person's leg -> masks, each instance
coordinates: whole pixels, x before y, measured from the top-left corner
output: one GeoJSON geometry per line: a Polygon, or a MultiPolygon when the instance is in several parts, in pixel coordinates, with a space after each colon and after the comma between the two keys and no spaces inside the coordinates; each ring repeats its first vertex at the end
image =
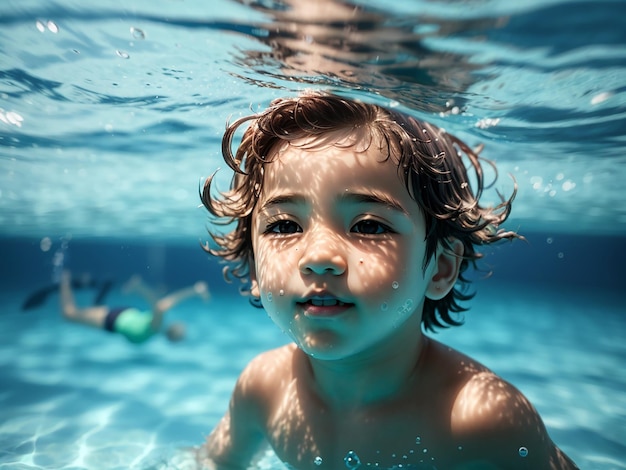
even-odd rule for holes
{"type": "Polygon", "coordinates": [[[206,300],[208,300],[210,296],[206,282],[199,281],[192,286],[180,289],[167,295],[156,302],[153,307],[153,317],[152,326],[155,331],[159,330],[161,326],[164,313],[183,300],[191,297],[198,296],[206,300]]]}
{"type": "Polygon", "coordinates": [[[83,308],[77,307],[75,301],[72,288],[71,274],[67,271],[62,272],[60,286],[60,294],[61,310],[64,317],[68,320],[84,324],[98,328],[104,328],[104,322],[109,310],[107,306],[98,306],[83,308]]]}

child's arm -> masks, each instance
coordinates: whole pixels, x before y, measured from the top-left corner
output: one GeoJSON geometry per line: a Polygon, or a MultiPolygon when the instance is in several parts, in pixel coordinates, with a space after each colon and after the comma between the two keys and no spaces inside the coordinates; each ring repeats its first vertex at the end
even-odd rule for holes
{"type": "Polygon", "coordinates": [[[198,457],[202,464],[213,470],[240,470],[247,469],[254,461],[265,443],[265,439],[262,427],[265,406],[260,398],[264,394],[259,390],[258,369],[255,367],[260,358],[256,359],[244,371],[239,378],[232,395],[228,411],[209,436],[198,457]]]}

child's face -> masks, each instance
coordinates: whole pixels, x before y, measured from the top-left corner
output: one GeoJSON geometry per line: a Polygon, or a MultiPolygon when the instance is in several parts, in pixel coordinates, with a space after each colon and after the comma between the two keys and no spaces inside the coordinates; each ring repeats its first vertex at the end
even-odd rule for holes
{"type": "Polygon", "coordinates": [[[413,326],[419,336],[421,315],[424,299],[433,289],[431,280],[437,264],[430,261],[424,273],[425,239],[425,218],[399,178],[394,160],[385,158],[374,143],[365,153],[349,148],[326,147],[306,150],[295,146],[285,146],[273,162],[265,165],[263,187],[253,215],[252,234],[255,263],[251,268],[254,294],[259,295],[268,314],[306,353],[321,359],[336,359],[353,356],[392,340],[399,328],[413,326]]]}

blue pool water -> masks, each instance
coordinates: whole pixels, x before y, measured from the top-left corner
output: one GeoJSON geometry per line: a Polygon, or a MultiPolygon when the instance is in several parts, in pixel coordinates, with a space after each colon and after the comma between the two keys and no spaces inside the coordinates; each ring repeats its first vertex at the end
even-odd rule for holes
{"type": "MultiPolygon", "coordinates": [[[[0,330],[0,468],[15,469],[192,469],[186,449],[200,444],[226,408],[232,386],[241,368],[258,352],[285,343],[287,339],[264,314],[239,297],[235,287],[223,284],[219,267],[208,261],[199,248],[123,241],[70,242],[70,265],[77,274],[90,270],[117,282],[108,298],[110,304],[141,304],[141,299],[122,294],[120,284],[137,271],[149,280],[173,288],[205,278],[213,294],[210,301],[190,300],[172,309],[166,321],[185,321],[189,333],[185,341],[174,345],[159,337],[139,347],[111,334],[64,322],[58,311],[58,295],[52,294],[39,307],[23,312],[20,306],[34,287],[46,286],[55,251],[42,252],[38,241],[6,239],[3,244],[3,258],[12,271],[2,275],[0,330]]],[[[625,395],[626,323],[618,268],[606,273],[606,266],[625,257],[618,253],[621,241],[615,237],[577,238],[558,236],[549,243],[543,234],[530,234],[528,244],[504,245],[488,255],[495,274],[490,278],[476,280],[477,292],[464,326],[436,334],[439,339],[479,359],[521,389],[539,409],[554,440],[584,469],[625,469],[626,401],[625,395]],[[588,245],[605,247],[609,252],[588,254],[588,245]]],[[[77,299],[79,303],[90,303],[94,290],[80,290],[77,299]]],[[[279,468],[269,455],[261,468],[279,468]]]]}
{"type": "MultiPolygon", "coordinates": [[[[206,238],[206,215],[198,206],[198,182],[221,166],[220,141],[225,122],[266,106],[271,99],[307,88],[333,88],[426,118],[474,144],[486,143],[485,156],[497,162],[501,177],[496,189],[509,194],[513,177],[520,187],[508,227],[520,231],[529,240],[490,248],[483,266],[494,271],[490,279],[477,278],[465,326],[438,333],[439,339],[480,360],[522,390],[538,409],[554,439],[583,469],[626,469],[626,328],[623,267],[626,263],[626,132],[626,1],[476,0],[355,1],[111,0],[88,5],[78,0],[4,0],[0,10],[0,469],[193,469],[187,448],[200,444],[223,413],[239,370],[257,353],[288,341],[262,312],[249,306],[233,286],[222,283],[221,268],[198,247],[206,238]],[[141,302],[122,293],[119,286],[134,274],[171,289],[206,279],[213,295],[210,301],[190,300],[176,307],[166,319],[186,322],[189,336],[177,345],[158,338],[138,347],[114,335],[68,323],[61,319],[54,291],[39,307],[23,312],[21,306],[30,293],[53,282],[61,266],[115,282],[107,300],[115,305],[141,302]]],[[[270,453],[260,467],[281,468],[270,453]]],[[[94,291],[79,291],[79,303],[89,303],[94,291]]],[[[224,188],[231,175],[221,170],[217,184],[224,188]]]]}

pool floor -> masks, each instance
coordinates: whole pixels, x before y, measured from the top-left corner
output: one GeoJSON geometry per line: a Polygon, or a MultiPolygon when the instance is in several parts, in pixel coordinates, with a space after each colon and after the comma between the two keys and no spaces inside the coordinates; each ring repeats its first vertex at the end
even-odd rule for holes
{"type": "MultiPolygon", "coordinates": [[[[210,301],[190,300],[168,313],[167,321],[181,320],[187,324],[188,338],[174,345],[159,337],[141,346],[133,345],[117,335],[65,322],[59,314],[56,294],[38,309],[22,313],[19,306],[28,292],[20,289],[0,292],[1,311],[0,320],[0,469],[170,469],[192,468],[187,448],[200,444],[224,412],[238,372],[258,352],[284,344],[287,340],[262,311],[250,307],[244,299],[216,294],[210,301]]],[[[550,291],[549,295],[535,287],[483,282],[462,327],[449,329],[436,335],[438,339],[478,359],[522,390],[539,410],[554,441],[584,469],[624,469],[626,426],[626,371],[624,367],[626,322],[620,301],[615,294],[582,296],[580,292],[550,291]]],[[[128,298],[114,291],[108,303],[128,302],[128,298]]]]}

